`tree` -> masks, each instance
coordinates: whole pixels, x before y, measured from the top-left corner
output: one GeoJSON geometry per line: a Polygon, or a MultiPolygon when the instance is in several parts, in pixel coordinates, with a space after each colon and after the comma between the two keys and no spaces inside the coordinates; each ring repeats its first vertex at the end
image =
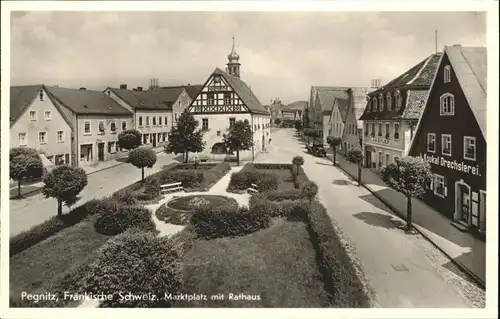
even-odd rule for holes
{"type": "Polygon", "coordinates": [[[248,121],[236,121],[230,127],[227,134],[223,134],[223,141],[225,145],[229,152],[236,152],[237,156],[237,165],[240,166],[240,161],[239,152],[243,150],[248,150],[252,147],[253,143],[253,136],[252,129],[248,121]]]}
{"type": "Polygon", "coordinates": [[[183,162],[188,163],[188,156],[189,152],[202,152],[206,144],[203,141],[203,134],[202,130],[197,130],[199,123],[186,109],[179,117],[176,124],[172,129],[169,135],[167,144],[164,149],[167,154],[183,154],[183,162]]]}
{"type": "Polygon", "coordinates": [[[121,132],[118,136],[118,144],[121,149],[131,150],[136,148],[142,144],[140,132],[134,129],[129,129],[131,130],[126,130],[121,132]]]}
{"type": "Polygon", "coordinates": [[[318,192],[318,188],[317,184],[311,181],[307,181],[309,182],[305,182],[301,190],[302,194],[309,200],[309,212],[313,211],[312,210],[312,202],[318,192]]]}
{"type": "Polygon", "coordinates": [[[10,159],[9,168],[9,172],[10,178],[18,182],[18,195],[17,197],[21,198],[21,183],[23,179],[38,178],[43,176],[44,169],[43,164],[41,160],[36,151],[37,150],[26,148],[24,150],[21,148],[14,148],[10,150],[9,159],[10,159]]]}
{"type": "Polygon", "coordinates": [[[142,177],[141,181],[144,182],[144,167],[152,168],[156,162],[157,158],[156,153],[152,149],[148,148],[136,148],[130,152],[129,157],[129,162],[133,165],[142,170],[142,177]]]}
{"type": "Polygon", "coordinates": [[[295,129],[296,129],[298,134],[300,134],[300,132],[302,129],[302,122],[300,120],[296,120],[294,123],[295,129]]]}
{"type": "Polygon", "coordinates": [[[78,195],[86,186],[88,182],[86,172],[81,168],[70,167],[66,165],[62,165],[55,168],[49,173],[45,177],[43,181],[45,184],[42,189],[42,194],[47,198],[51,197],[57,199],[58,203],[58,216],[62,216],[62,204],[64,203],[68,208],[78,201],[78,195]]]}
{"type": "Polygon", "coordinates": [[[327,139],[327,143],[332,147],[333,153],[333,166],[337,165],[336,164],[336,152],[337,148],[341,143],[342,142],[341,138],[330,136],[328,136],[327,139]]]}
{"type": "Polygon", "coordinates": [[[304,163],[304,160],[302,156],[295,156],[292,160],[292,176],[294,184],[294,186],[297,190],[299,188],[298,179],[297,181],[298,177],[300,168],[304,163]]]}
{"type": "Polygon", "coordinates": [[[358,186],[362,185],[361,184],[361,177],[363,158],[363,154],[361,149],[359,148],[355,148],[348,151],[347,158],[349,161],[358,165],[358,186]]]}
{"type": "Polygon", "coordinates": [[[281,123],[281,119],[277,118],[276,118],[274,122],[278,127],[281,123]]]}
{"type": "Polygon", "coordinates": [[[310,132],[310,137],[314,138],[313,139],[313,142],[316,141],[317,138],[320,137],[320,131],[318,129],[314,128],[312,128],[310,132]]]}
{"type": "Polygon", "coordinates": [[[407,199],[406,231],[411,231],[412,227],[412,197],[420,198],[425,194],[426,186],[431,180],[432,174],[430,168],[430,164],[420,157],[412,157],[408,156],[400,159],[396,159],[395,163],[391,163],[382,170],[382,179],[388,186],[405,195],[407,199]]]}

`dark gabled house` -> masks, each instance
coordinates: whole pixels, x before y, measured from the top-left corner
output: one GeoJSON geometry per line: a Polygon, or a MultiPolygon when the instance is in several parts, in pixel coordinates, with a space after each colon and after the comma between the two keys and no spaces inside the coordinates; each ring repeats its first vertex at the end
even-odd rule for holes
{"type": "Polygon", "coordinates": [[[431,206],[454,221],[454,225],[463,230],[469,229],[484,234],[486,225],[486,121],[487,85],[486,81],[487,69],[487,52],[485,47],[465,47],[456,45],[445,47],[423,114],[418,124],[410,152],[411,156],[421,156],[429,162],[434,176],[424,200],[431,206]]]}

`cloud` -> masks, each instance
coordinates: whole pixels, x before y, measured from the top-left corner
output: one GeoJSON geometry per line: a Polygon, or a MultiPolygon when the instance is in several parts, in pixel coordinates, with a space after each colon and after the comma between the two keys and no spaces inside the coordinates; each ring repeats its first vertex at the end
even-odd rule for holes
{"type": "Polygon", "coordinates": [[[331,12],[126,12],[38,12],[16,12],[11,18],[11,81],[13,85],[43,83],[71,87],[85,86],[90,89],[100,89],[125,83],[131,86],[147,87],[149,78],[159,78],[162,85],[203,83],[216,66],[224,68],[232,43],[231,37],[236,37],[236,49],[240,56],[242,78],[249,84],[264,104],[274,97],[279,97],[286,102],[308,99],[310,85],[367,86],[372,78],[380,78],[385,82],[402,73],[434,52],[434,30],[438,28],[439,50],[446,44],[485,45],[485,14],[470,12],[359,12],[353,13],[331,12]]]}

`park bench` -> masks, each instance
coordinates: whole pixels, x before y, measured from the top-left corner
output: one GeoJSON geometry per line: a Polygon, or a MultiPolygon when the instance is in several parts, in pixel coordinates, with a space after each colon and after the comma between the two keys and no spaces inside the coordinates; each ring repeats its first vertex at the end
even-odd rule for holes
{"type": "Polygon", "coordinates": [[[251,184],[251,187],[247,189],[247,192],[250,193],[259,193],[258,188],[259,187],[255,184],[251,184]]]}
{"type": "Polygon", "coordinates": [[[161,194],[165,194],[169,192],[174,191],[183,190],[182,183],[180,182],[174,182],[176,183],[164,184],[160,186],[161,194]]]}

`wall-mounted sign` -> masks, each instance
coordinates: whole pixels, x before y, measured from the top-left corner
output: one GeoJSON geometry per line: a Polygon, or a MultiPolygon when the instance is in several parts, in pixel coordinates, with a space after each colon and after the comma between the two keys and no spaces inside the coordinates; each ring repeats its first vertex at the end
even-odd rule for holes
{"type": "Polygon", "coordinates": [[[458,162],[455,160],[448,160],[443,157],[438,157],[433,155],[423,154],[419,154],[423,159],[432,164],[437,165],[455,170],[465,172],[465,173],[474,175],[481,176],[480,170],[478,165],[475,166],[469,165],[463,162],[458,162]]]}
{"type": "Polygon", "coordinates": [[[211,92],[215,92],[228,91],[228,88],[225,86],[210,86],[209,88],[208,86],[208,91],[211,92]]]}

